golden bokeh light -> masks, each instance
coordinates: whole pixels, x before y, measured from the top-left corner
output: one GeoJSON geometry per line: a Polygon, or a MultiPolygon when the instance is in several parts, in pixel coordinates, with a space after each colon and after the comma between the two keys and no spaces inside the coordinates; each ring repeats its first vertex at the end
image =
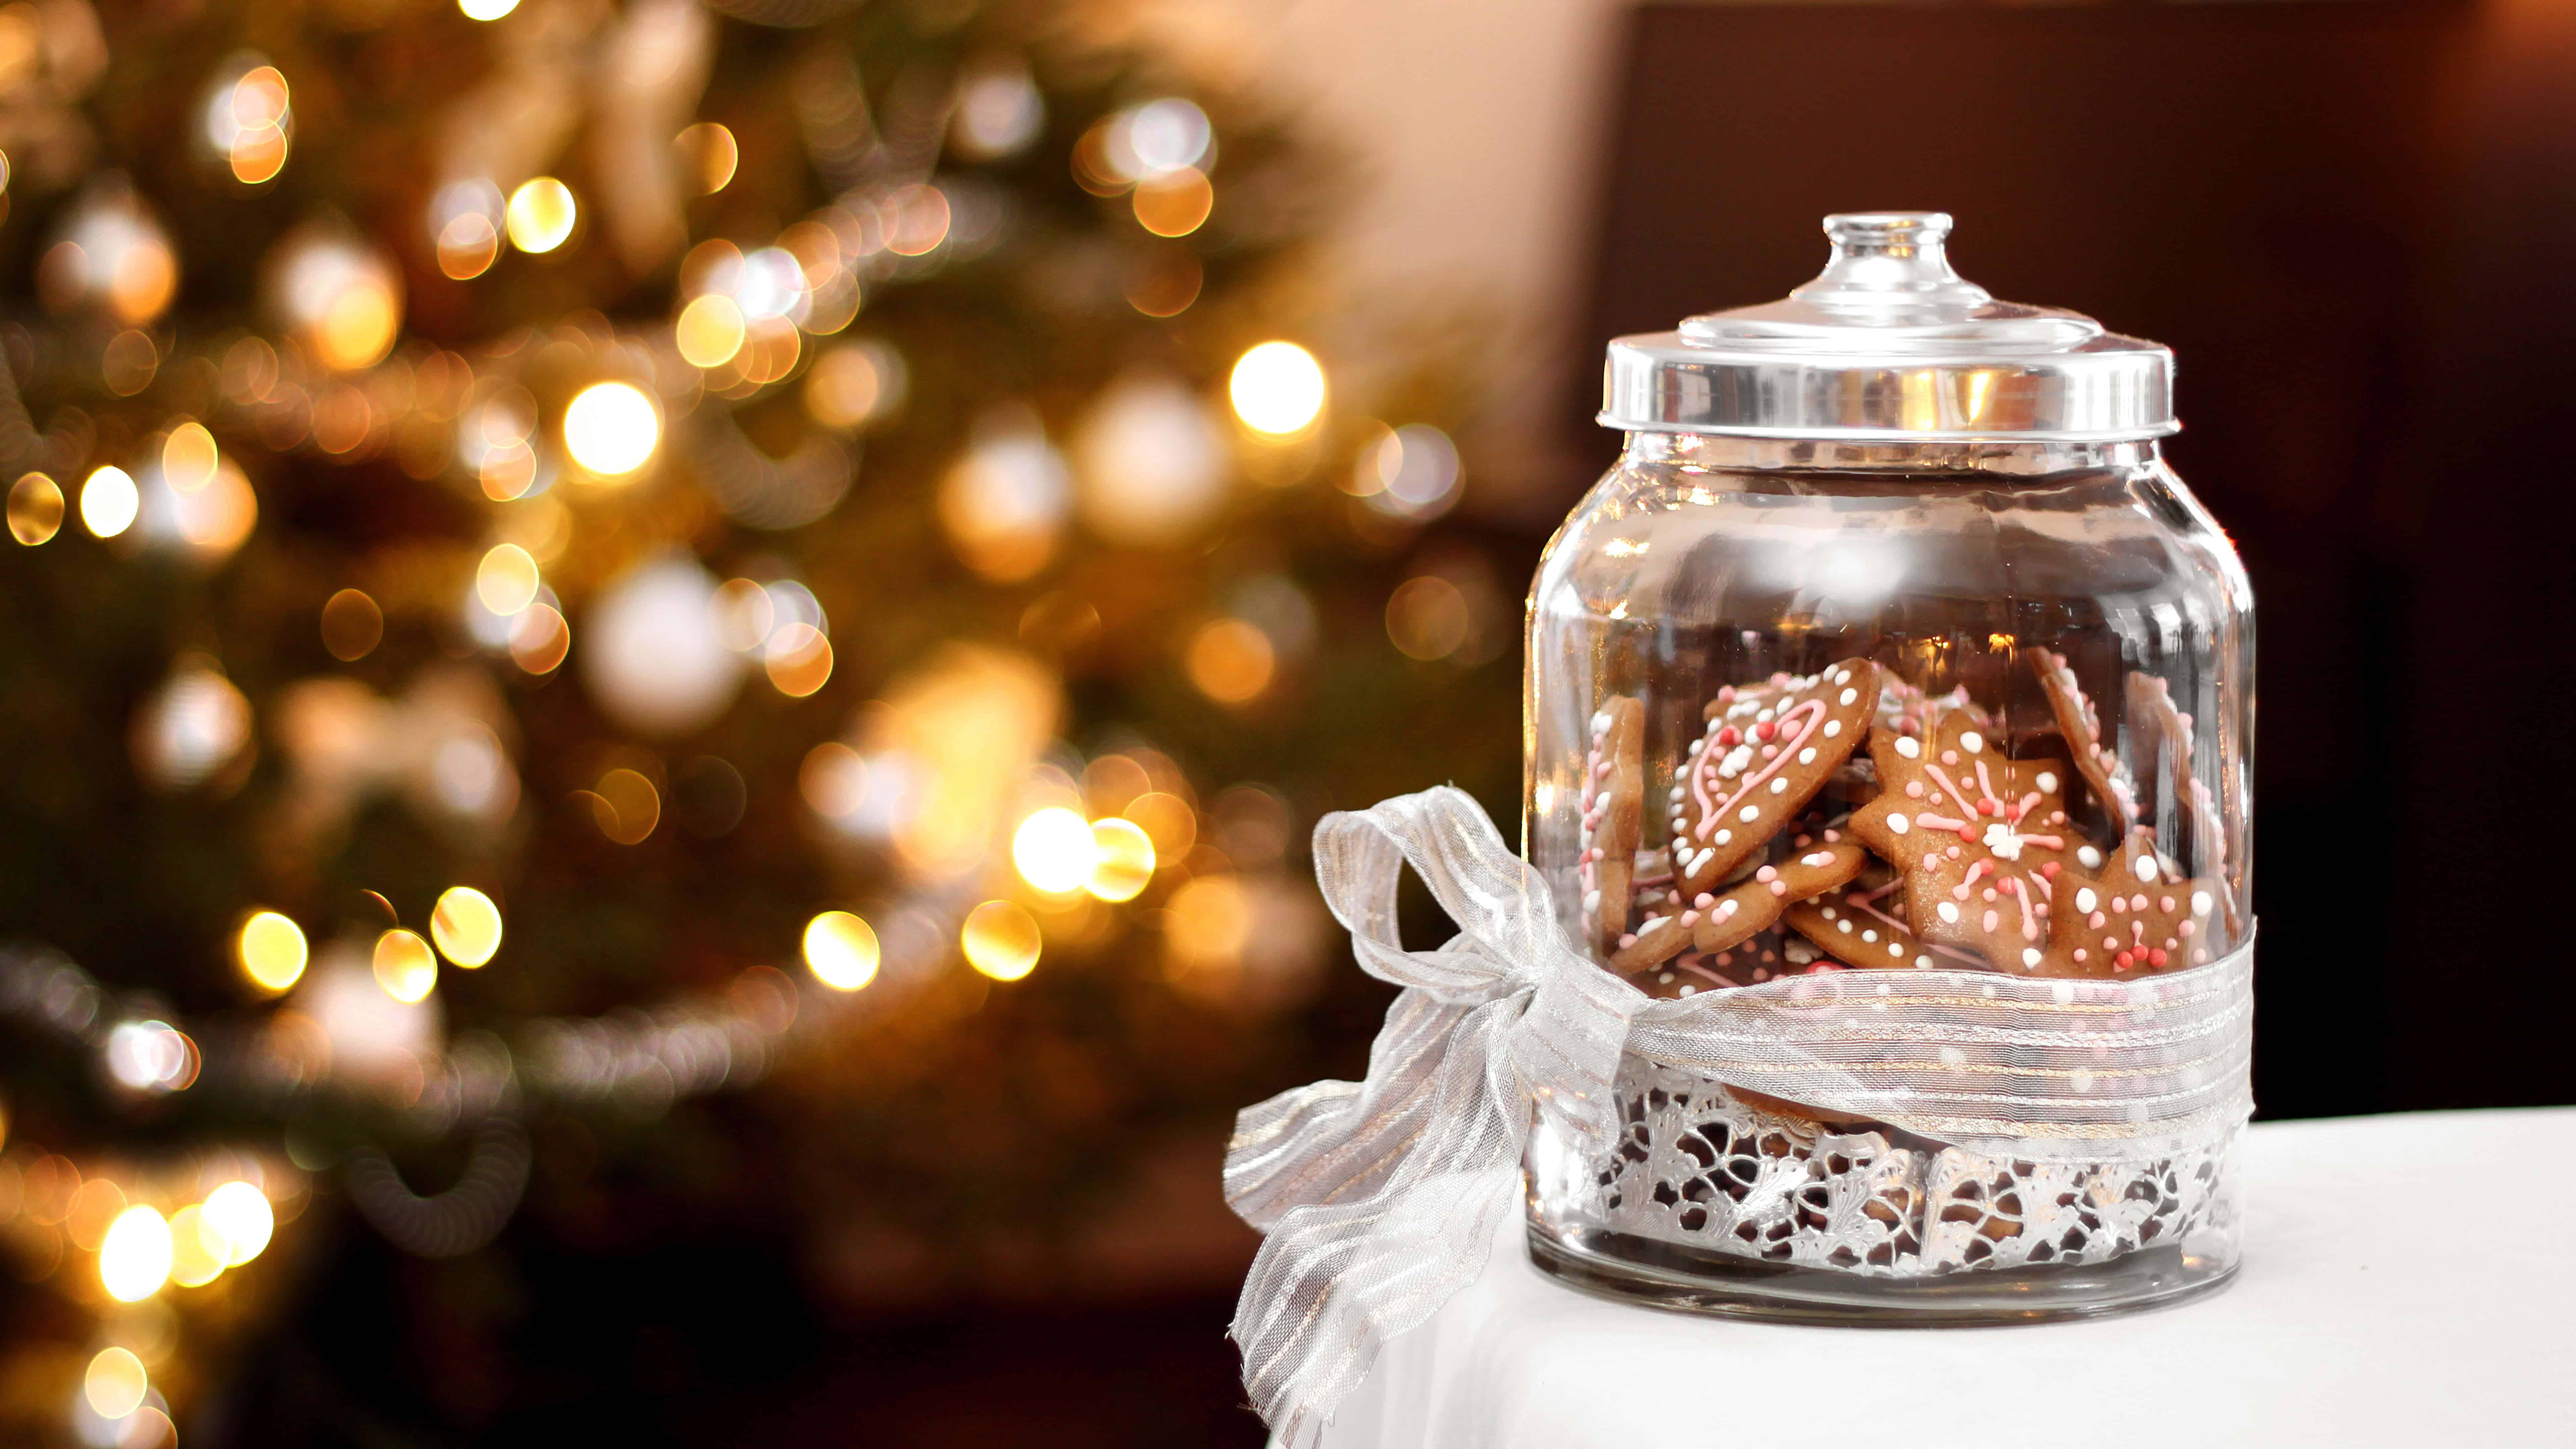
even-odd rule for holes
{"type": "Polygon", "coordinates": [[[518,614],[534,600],[541,583],[540,570],[532,555],[515,543],[500,543],[488,550],[478,564],[475,583],[476,597],[491,614],[505,617],[518,614]]]}
{"type": "Polygon", "coordinates": [[[400,301],[385,278],[370,275],[354,279],[332,296],[308,332],[325,366],[341,372],[370,367],[387,355],[396,337],[400,322],[400,301]]]}
{"type": "Polygon", "coordinates": [[[1408,579],[1391,594],[1386,612],[1386,627],[1391,640],[1401,652],[1414,659],[1428,661],[1448,657],[1466,643],[1473,620],[1463,593],[1447,579],[1427,574],[1408,579]]]}
{"type": "Polygon", "coordinates": [[[173,428],[164,439],[161,456],[163,475],[174,489],[182,493],[197,493],[214,479],[219,458],[216,441],[204,425],[190,419],[173,428]]]}
{"type": "Polygon", "coordinates": [[[139,330],[128,329],[118,333],[108,341],[101,355],[101,379],[112,393],[120,397],[133,396],[148,386],[157,372],[161,359],[156,343],[149,335],[139,330]]]}
{"type": "Polygon", "coordinates": [[[436,960],[428,943],[418,933],[395,927],[378,936],[372,955],[372,969],[378,984],[394,1000],[408,1004],[416,1004],[426,999],[435,987],[437,974],[436,960]]]}
{"type": "Polygon", "coordinates": [[[293,920],[273,910],[256,910],[244,918],[235,936],[235,957],[245,975],[260,988],[273,993],[286,991],[300,979],[308,963],[309,949],[305,935],[293,920]]]}
{"type": "Polygon", "coordinates": [[[22,545],[37,546],[49,541],[59,531],[66,509],[66,501],[60,486],[44,472],[30,472],[21,476],[10,490],[7,502],[8,525],[12,536],[22,545]]]}
{"type": "Polygon", "coordinates": [[[1018,981],[1028,976],[1038,962],[1042,947],[1042,935],[1037,922],[1026,909],[1010,901],[990,900],[979,905],[965,918],[960,935],[962,951],[975,970],[997,981],[1018,981]]]}
{"type": "Polygon", "coordinates": [[[495,21],[513,13],[519,4],[519,0],[458,0],[459,9],[467,18],[480,22],[495,21]]]}
{"type": "Polygon", "coordinates": [[[622,845],[636,845],[649,837],[658,823],[661,809],[660,794],[650,779],[633,768],[619,767],[605,772],[592,792],[594,819],[605,836],[622,845]]]}
{"type": "Polygon", "coordinates": [[[449,219],[438,232],[435,245],[441,273],[454,280],[470,280],[488,271],[498,257],[501,239],[490,218],[478,211],[465,211],[449,219]]]}
{"type": "Polygon", "coordinates": [[[219,1234],[210,1230],[204,1220],[204,1208],[193,1203],[174,1213],[168,1221],[174,1246],[170,1280],[183,1287],[199,1287],[211,1282],[229,1265],[226,1245],[219,1234]]]}
{"type": "Polygon", "coordinates": [[[1248,350],[1237,362],[1230,375],[1229,392],[1236,413],[1251,429],[1278,438],[1296,434],[1314,422],[1324,407],[1327,383],[1319,363],[1306,349],[1287,341],[1270,341],[1248,350]]]}
{"type": "Polygon", "coordinates": [[[429,933],[440,954],[453,964],[466,969],[479,968],[491,960],[501,944],[504,929],[500,910],[488,895],[472,887],[457,884],[441,894],[435,903],[429,933]]]}
{"type": "Polygon", "coordinates": [[[562,424],[565,443],[576,462],[593,474],[605,478],[622,478],[635,472],[651,459],[660,438],[661,422],[657,407],[641,390],[629,383],[613,381],[593,384],[577,395],[568,407],[562,424]]]}
{"type": "Polygon", "coordinates": [[[532,675],[545,675],[560,667],[568,655],[571,644],[571,633],[564,615],[552,606],[541,602],[533,603],[515,618],[509,635],[509,652],[519,668],[532,675]]]}
{"type": "Polygon", "coordinates": [[[126,1209],[115,1218],[100,1246],[98,1264],[101,1282],[111,1297],[123,1302],[137,1302],[159,1291],[170,1278],[174,1246],[169,1224],[156,1209],[139,1204],[126,1209]]]}
{"type": "Polygon", "coordinates": [[[275,1224],[274,1210],[265,1194],[254,1184],[236,1179],[219,1187],[204,1200],[202,1218],[205,1233],[223,1244],[228,1264],[237,1266],[255,1259],[271,1241],[275,1224]]]}
{"type": "Polygon", "coordinates": [[[217,101],[209,119],[211,136],[223,152],[236,179],[248,185],[259,185],[276,177],[288,158],[293,124],[289,87],[281,72],[272,66],[262,65],[245,72],[217,101]]]}
{"type": "Polygon", "coordinates": [[[739,163],[739,148],[733,133],[721,123],[699,122],[684,128],[674,139],[674,149],[682,174],[699,194],[713,194],[724,189],[734,177],[739,163]]]}
{"type": "Polygon", "coordinates": [[[1204,694],[1220,703],[1240,704],[1258,697],[1268,688],[1275,670],[1275,651],[1267,634],[1248,620],[1225,618],[1209,622],[1193,634],[1184,658],[1189,679],[1204,694]]]}
{"type": "Polygon", "coordinates": [[[709,370],[729,362],[741,351],[747,337],[746,322],[736,302],[730,297],[712,293],[693,298],[681,311],[674,325],[675,344],[683,359],[697,367],[709,370]]]}
{"type": "Polygon", "coordinates": [[[1145,832],[1153,846],[1159,863],[1177,862],[1187,855],[1196,840],[1197,824],[1196,812],[1188,802],[1177,795],[1162,791],[1150,791],[1134,798],[1121,811],[1122,817],[1138,826],[1145,832]]]}
{"type": "Polygon", "coordinates": [[[1079,812],[1059,806],[1037,810],[1024,819],[1013,834],[1012,860],[1025,881],[1035,889],[1052,894],[1065,894],[1082,889],[1099,858],[1092,828],[1079,812]]]}
{"type": "Polygon", "coordinates": [[[883,343],[859,341],[836,345],[818,355],[805,380],[804,398],[809,414],[821,425],[842,430],[856,430],[892,412],[902,399],[906,378],[901,357],[883,343]]]}
{"type": "Polygon", "coordinates": [[[143,1403],[149,1388],[148,1374],[139,1357],[125,1347],[111,1346],[100,1350],[89,1361],[83,1377],[83,1394],[89,1408],[102,1419],[121,1420],[134,1413],[143,1403]]]}
{"type": "Polygon", "coordinates": [[[835,910],[819,913],[810,920],[802,934],[802,957],[815,978],[836,991],[853,992],[866,986],[876,977],[880,962],[880,944],[875,931],[861,918],[849,912],[835,910]]]}
{"type": "Polygon", "coordinates": [[[372,652],[381,641],[384,623],[382,610],[371,596],[359,589],[345,588],[334,593],[326,602],[321,612],[320,627],[326,650],[339,660],[352,663],[372,652]]]}
{"type": "Polygon", "coordinates": [[[1093,864],[1085,886],[1092,895],[1104,901],[1121,902],[1133,899],[1145,889],[1156,869],[1155,845],[1146,830],[1123,818],[1111,817],[1093,823],[1091,827],[1094,849],[1093,864]]]}
{"type": "Polygon", "coordinates": [[[1196,301],[1204,285],[1203,265],[1185,246],[1157,248],[1154,253],[1139,258],[1129,267],[1121,287],[1124,297],[1135,310],[1148,317],[1167,318],[1186,310],[1196,301]]]}
{"type": "Polygon", "coordinates": [[[238,466],[226,459],[214,468],[210,480],[195,493],[174,493],[169,497],[175,502],[173,523],[181,540],[202,558],[219,559],[228,556],[246,539],[257,521],[257,498],[238,466]]]}
{"type": "Polygon", "coordinates": [[[788,697],[801,698],[814,694],[829,681],[835,660],[828,637],[809,623],[792,622],[778,627],[769,637],[763,656],[763,667],[773,686],[788,697]]]}
{"type": "Polygon", "coordinates": [[[1250,902],[1237,878],[1220,874],[1195,877],[1173,892],[1168,905],[1167,944],[1176,962],[1194,965],[1230,963],[1239,957],[1251,934],[1252,915],[1250,902]]]}
{"type": "Polygon", "coordinates": [[[510,194],[506,206],[506,227],[510,242],[524,252],[540,254],[555,250],[570,236],[577,218],[577,203],[571,190],[558,179],[540,176],[523,183],[510,194]]]}
{"type": "MultiPolygon", "coordinates": [[[[63,1221],[66,1235],[76,1247],[89,1251],[99,1251],[115,1221],[127,1208],[128,1200],[119,1186],[107,1177],[93,1177],[81,1182],[71,1193],[63,1221]]],[[[157,1073],[160,1067],[156,1064],[150,1069],[157,1073]]]]}
{"type": "Polygon", "coordinates": [[[1148,231],[1162,237],[1180,237],[1194,232],[1207,220],[1213,205],[1213,190],[1207,178],[1197,170],[1187,166],[1140,182],[1130,198],[1136,220],[1148,231]]]}
{"type": "Polygon", "coordinates": [[[82,488],[79,502],[83,525],[95,536],[103,539],[118,536],[132,526],[139,509],[139,493],[132,477],[122,469],[111,465],[98,468],[89,475],[82,488]]]}

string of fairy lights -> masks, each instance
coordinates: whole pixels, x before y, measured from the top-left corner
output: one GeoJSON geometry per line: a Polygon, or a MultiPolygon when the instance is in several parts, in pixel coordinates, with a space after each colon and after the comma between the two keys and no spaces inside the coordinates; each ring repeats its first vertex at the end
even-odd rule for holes
{"type": "MultiPolygon", "coordinates": [[[[212,656],[184,654],[141,706],[132,744],[137,772],[162,791],[229,787],[247,774],[259,722],[285,755],[285,818],[302,838],[326,838],[378,794],[465,830],[496,831],[519,806],[520,779],[488,668],[540,679],[571,668],[609,720],[642,736],[683,737],[722,714],[746,685],[811,697],[833,677],[832,623],[813,591],[784,568],[720,579],[683,548],[649,551],[603,580],[566,567],[586,516],[681,468],[727,517],[752,529],[792,529],[825,516],[852,487],[866,433],[902,412],[915,381],[901,348],[859,326],[868,298],[991,250],[1009,213],[988,184],[940,165],[1010,159],[1044,134],[1045,100],[1021,59],[970,59],[934,105],[870,104],[854,87],[804,86],[795,106],[808,158],[835,195],[755,248],[715,238],[685,248],[667,320],[636,326],[585,313],[459,351],[405,340],[402,270],[374,239],[328,216],[286,231],[263,262],[261,302],[278,330],[198,337],[168,320],[182,269],[169,229],[129,181],[94,175],[59,213],[34,275],[50,328],[0,327],[0,443],[23,468],[5,497],[11,537],[40,548],[74,525],[115,551],[217,568],[255,534],[262,498],[246,456],[379,463],[480,498],[490,531],[471,551],[397,581],[356,580],[320,608],[321,642],[343,664],[370,657],[397,614],[444,618],[483,658],[421,673],[397,696],[336,675],[296,682],[257,710],[212,656]],[[78,408],[29,417],[22,386],[72,374],[160,420],[112,459],[78,408]],[[784,452],[745,437],[736,409],[784,393],[800,402],[804,435],[784,452]]],[[[176,1441],[166,1375],[177,1308],[227,1291],[332,1170],[358,1214],[408,1252],[467,1253],[503,1230],[529,1180],[529,1116],[550,1102],[646,1112],[758,1079],[799,1040],[895,1008],[957,959],[994,983],[1027,978],[1052,942],[1096,940],[1122,909],[1158,938],[1175,992],[1253,1009],[1292,998],[1322,936],[1317,907],[1283,869],[1293,814],[1276,791],[1240,783],[1203,802],[1178,764],[1141,740],[1082,754],[1052,738],[1063,683],[1026,655],[959,643],[919,662],[803,760],[796,787],[825,840],[885,853],[909,883],[876,906],[815,911],[788,971],[754,964],[721,989],[592,1018],[547,1017],[446,1038],[440,979],[504,959],[504,902],[474,883],[446,888],[424,919],[314,936],[286,909],[248,904],[227,944],[250,1005],[197,1022],[103,982],[48,947],[0,947],[0,1015],[89,1063],[114,1099],[136,1107],[194,1092],[280,1120],[328,1099],[406,1133],[468,1138],[466,1167],[442,1189],[417,1191],[384,1153],[215,1148],[164,1161],[74,1160],[10,1138],[0,1111],[0,1230],[49,1276],[77,1257],[101,1321],[70,1415],[82,1442],[138,1449],[176,1441]]],[[[1236,356],[1218,400],[1164,372],[1123,373],[1060,440],[1023,403],[994,401],[936,485],[937,521],[959,561],[997,586],[1039,578],[1075,523],[1113,545],[1187,543],[1224,511],[1235,479],[1313,449],[1331,421],[1332,384],[1309,347],[1270,338],[1236,356]]],[[[1206,282],[1190,238],[1221,216],[1217,129],[1192,100],[1164,94],[1121,107],[1079,137],[1073,179],[1132,218],[1141,242],[1113,282],[1122,304],[1151,319],[1186,313],[1206,282]]],[[[480,170],[469,146],[420,218],[441,274],[461,284],[599,230],[641,255],[669,223],[627,196],[584,197],[562,178],[480,170]]],[[[1260,700],[1314,641],[1315,609],[1290,578],[1245,579],[1173,646],[1188,683],[1224,707],[1260,700]]],[[[609,750],[577,798],[605,840],[634,846],[671,827],[718,834],[742,814],[744,782],[730,764],[609,750]]],[[[1434,425],[1362,423],[1347,467],[1329,473],[1363,537],[1400,537],[1454,507],[1463,486],[1457,447],[1434,425]]],[[[205,164],[255,194],[293,164],[296,90],[282,68],[246,51],[215,67],[196,113],[205,164]]],[[[1432,563],[1392,592],[1387,637],[1410,658],[1480,663],[1508,645],[1514,603],[1474,566],[1432,563]]],[[[712,195],[732,183],[743,153],[725,125],[692,118],[660,144],[679,195],[712,195]]],[[[1063,644],[1102,627],[1081,597],[1055,589],[1028,606],[1021,639],[1063,644]]],[[[685,47],[689,30],[670,7],[639,7],[618,45],[685,47]]],[[[492,26],[550,8],[544,0],[457,0],[467,20],[492,26]]],[[[0,13],[0,76],[20,40],[47,56],[76,53],[59,34],[24,36],[0,13]]],[[[76,0],[43,10],[45,26],[84,21],[76,0]]]]}

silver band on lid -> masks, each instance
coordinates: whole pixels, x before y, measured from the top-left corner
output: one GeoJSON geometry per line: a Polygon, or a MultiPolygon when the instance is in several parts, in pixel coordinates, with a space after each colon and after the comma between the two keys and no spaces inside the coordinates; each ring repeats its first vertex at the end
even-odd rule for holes
{"type": "Polygon", "coordinates": [[[1674,332],[1619,337],[1608,346],[1601,424],[1623,430],[1701,432],[1850,441],[2104,441],[2158,437],[2177,430],[2170,402],[2173,355],[2159,344],[2112,334],[2079,313],[2000,302],[1955,274],[1943,254],[1951,218],[1939,212],[1832,215],[1824,224],[1835,250],[1824,273],[1780,302],[1689,318],[1674,332]]]}

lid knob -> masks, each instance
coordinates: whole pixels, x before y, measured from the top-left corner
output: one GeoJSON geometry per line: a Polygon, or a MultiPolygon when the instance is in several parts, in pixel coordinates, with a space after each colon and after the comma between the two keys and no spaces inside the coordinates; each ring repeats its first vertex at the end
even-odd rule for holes
{"type": "Polygon", "coordinates": [[[1944,212],[1837,213],[1824,218],[1824,229],[1834,248],[1823,274],[1790,294],[1799,301],[1836,313],[1902,313],[1911,323],[1926,320],[1927,314],[1962,317],[1993,299],[1984,289],[1959,277],[1946,260],[1944,243],[1953,219],[1944,212]]]}

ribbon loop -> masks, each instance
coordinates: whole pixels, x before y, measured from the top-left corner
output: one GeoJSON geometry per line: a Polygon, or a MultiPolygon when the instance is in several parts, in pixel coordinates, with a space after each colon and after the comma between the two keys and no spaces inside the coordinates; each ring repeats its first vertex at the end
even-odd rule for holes
{"type": "Polygon", "coordinates": [[[2168,976],[2126,981],[2041,980],[1966,970],[1832,971],[1671,1001],[1654,1000],[1573,949],[1542,877],[1509,849],[1471,796],[1442,786],[1320,821],[1314,849],[1318,885],[1366,971],[1399,986],[1361,1082],[1324,1081],[1283,1093],[1240,1114],[1224,1172],[1229,1204],[1267,1237],[1248,1275],[1233,1326],[1253,1402],[1287,1445],[1307,1444],[1390,1338],[1424,1321],[1482,1268],[1494,1231],[1518,1209],[1518,1195],[1479,1186],[1520,1160],[1535,1112],[1604,1151],[1616,1126],[1611,1089],[1623,1052],[1634,1052],[1829,1113],[1863,1116],[1988,1155],[2043,1161],[2144,1161],[2233,1132],[2250,1112],[2251,938],[2222,960],[2168,976]],[[1402,865],[1413,866],[1461,931],[1437,952],[1403,950],[1395,919],[1402,865]]]}

